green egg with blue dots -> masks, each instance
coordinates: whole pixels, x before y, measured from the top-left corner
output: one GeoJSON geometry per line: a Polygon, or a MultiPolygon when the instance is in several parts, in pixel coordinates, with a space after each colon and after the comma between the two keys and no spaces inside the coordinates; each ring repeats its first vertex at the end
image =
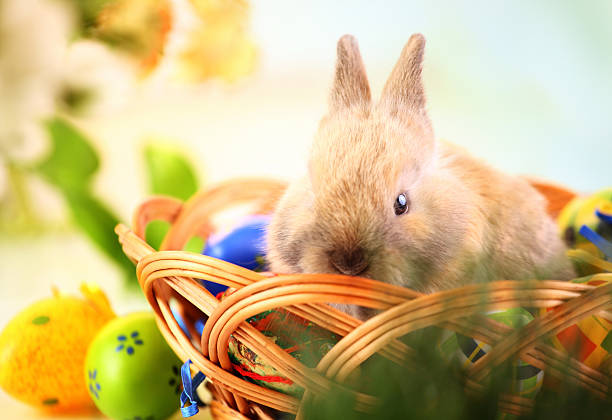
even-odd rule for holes
{"type": "Polygon", "coordinates": [[[178,410],[181,388],[180,370],[181,362],[168,345],[159,331],[153,313],[143,312],[117,318],[108,323],[98,334],[90,346],[85,360],[85,380],[90,396],[100,411],[105,415],[113,419],[126,419],[159,420],[167,418],[178,410]]]}

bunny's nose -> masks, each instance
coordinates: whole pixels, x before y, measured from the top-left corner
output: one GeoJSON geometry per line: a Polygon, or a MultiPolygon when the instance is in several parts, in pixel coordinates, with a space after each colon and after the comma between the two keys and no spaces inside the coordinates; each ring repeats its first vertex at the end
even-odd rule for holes
{"type": "Polygon", "coordinates": [[[342,274],[355,276],[365,271],[369,266],[364,250],[360,247],[356,247],[351,249],[335,249],[330,252],[330,263],[342,274]]]}

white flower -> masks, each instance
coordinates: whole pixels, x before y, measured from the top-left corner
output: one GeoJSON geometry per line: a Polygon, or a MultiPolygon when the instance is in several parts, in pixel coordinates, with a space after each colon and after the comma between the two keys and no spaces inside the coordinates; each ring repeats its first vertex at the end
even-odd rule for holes
{"type": "Polygon", "coordinates": [[[0,152],[6,159],[19,160],[30,160],[38,156],[44,148],[44,144],[39,127],[41,119],[53,113],[55,98],[59,84],[68,41],[73,27],[73,15],[64,2],[41,0],[0,0],[0,152]]]}

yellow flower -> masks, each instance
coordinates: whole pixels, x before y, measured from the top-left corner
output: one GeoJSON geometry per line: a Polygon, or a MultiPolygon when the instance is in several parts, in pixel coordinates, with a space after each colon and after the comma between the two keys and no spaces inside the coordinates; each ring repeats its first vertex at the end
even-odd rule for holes
{"type": "Polygon", "coordinates": [[[241,0],[224,1],[220,0],[190,0],[201,22],[200,26],[191,32],[187,45],[181,56],[181,74],[189,80],[200,81],[217,77],[231,82],[251,72],[254,68],[257,56],[257,48],[248,35],[248,21],[250,10],[248,2],[241,0]]]}
{"type": "Polygon", "coordinates": [[[169,0],[114,0],[105,6],[103,10],[99,13],[96,26],[92,31],[93,36],[129,53],[139,61],[143,76],[147,74],[156,67],[164,53],[164,49],[172,23],[171,6],[169,0]]]}

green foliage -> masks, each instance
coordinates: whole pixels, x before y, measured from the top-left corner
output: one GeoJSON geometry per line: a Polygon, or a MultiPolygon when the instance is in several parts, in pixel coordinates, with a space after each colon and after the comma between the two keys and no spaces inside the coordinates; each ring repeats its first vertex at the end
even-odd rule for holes
{"type": "MultiPolygon", "coordinates": [[[[196,172],[186,157],[178,150],[170,145],[154,142],[150,142],[144,148],[144,154],[149,184],[149,193],[157,195],[165,195],[184,200],[189,199],[198,190],[198,183],[196,172]]],[[[169,229],[169,223],[159,220],[154,220],[147,225],[145,234],[146,240],[153,248],[158,249],[169,229]]],[[[186,245],[185,250],[201,253],[203,248],[202,238],[192,237],[186,245]]]]}
{"type": "Polygon", "coordinates": [[[150,192],[154,194],[166,195],[185,200],[192,196],[198,190],[198,181],[194,170],[186,157],[175,148],[171,146],[158,143],[150,143],[145,146],[144,153],[149,182],[150,192]]]}
{"type": "Polygon", "coordinates": [[[491,418],[491,405],[494,401],[488,402],[467,398],[464,389],[464,379],[459,371],[442,359],[436,351],[437,330],[432,329],[425,332],[420,331],[412,334],[404,339],[416,350],[414,358],[404,365],[399,366],[379,356],[374,356],[360,368],[359,383],[348,383],[352,387],[356,387],[359,391],[374,395],[379,399],[379,403],[370,414],[354,411],[355,399],[347,390],[338,387],[329,398],[314,403],[308,409],[306,419],[325,419],[340,418],[344,420],[353,419],[445,419],[474,419],[475,412],[482,412],[484,418],[491,418]]]}
{"type": "Polygon", "coordinates": [[[118,218],[99,200],[91,195],[80,191],[75,191],[65,190],[64,195],[67,203],[70,209],[74,222],[98,247],[102,251],[116,263],[123,272],[126,278],[131,284],[135,284],[135,268],[133,263],[125,256],[119,243],[117,236],[114,232],[114,228],[119,222],[118,218]]]}
{"type": "MultiPolygon", "coordinates": [[[[161,220],[154,220],[148,224],[145,230],[145,239],[148,244],[155,249],[159,250],[162,242],[171,226],[168,222],[161,220]]],[[[182,250],[198,253],[201,253],[204,248],[204,240],[196,236],[192,236],[182,250]]]]}
{"type": "Polygon", "coordinates": [[[185,245],[183,248],[183,250],[191,252],[199,253],[203,253],[202,252],[204,248],[205,242],[202,238],[196,236],[192,236],[189,240],[185,245]]]}
{"type": "Polygon", "coordinates": [[[57,117],[45,123],[51,142],[51,150],[46,159],[35,168],[37,172],[58,189],[64,197],[75,224],[102,251],[116,263],[130,283],[135,284],[135,270],[133,265],[124,254],[114,232],[114,228],[119,221],[110,209],[94,196],[91,190],[91,181],[99,166],[99,159],[97,154],[86,137],[64,119],[57,117]]]}
{"type": "MultiPolygon", "coordinates": [[[[104,253],[113,260],[122,271],[131,284],[136,284],[134,266],[124,254],[114,232],[114,228],[119,221],[117,217],[91,190],[91,182],[99,167],[98,155],[88,139],[68,122],[58,116],[46,122],[46,126],[51,142],[50,154],[34,169],[59,190],[63,196],[76,226],[104,253]]],[[[147,145],[144,152],[151,193],[167,195],[185,200],[197,191],[198,185],[195,172],[190,164],[182,154],[172,147],[152,143],[147,145]]],[[[166,222],[154,221],[147,227],[146,238],[150,245],[158,249],[169,227],[166,222]]],[[[192,238],[185,248],[195,252],[201,252],[204,242],[198,238],[192,238]]]]}
{"type": "MultiPolygon", "coordinates": [[[[338,384],[323,398],[313,400],[305,409],[305,419],[329,420],[414,419],[448,420],[503,419],[519,418],[502,414],[498,409],[500,397],[511,389],[512,377],[512,364],[504,364],[494,369],[484,385],[484,392],[479,395],[466,394],[466,373],[459,367],[444,360],[435,349],[440,331],[434,327],[402,337],[415,351],[409,362],[403,365],[398,365],[379,356],[374,356],[362,365],[357,380],[346,382],[349,387],[378,397],[378,404],[369,412],[359,412],[355,410],[355,394],[338,384]]],[[[534,401],[534,409],[530,414],[520,418],[527,420],[546,419],[557,420],[609,418],[612,411],[612,401],[600,400],[587,391],[571,384],[571,381],[561,379],[558,389],[542,389],[534,401]]]]}
{"type": "Polygon", "coordinates": [[[88,190],[92,176],[99,168],[99,160],[96,152],[90,145],[85,137],[66,121],[60,118],[55,118],[45,123],[51,142],[51,151],[47,158],[38,167],[38,172],[44,176],[47,180],[62,190],[88,190]]]}
{"type": "Polygon", "coordinates": [[[168,231],[171,225],[167,222],[162,220],[153,220],[146,226],[145,233],[145,239],[148,244],[155,249],[159,250],[162,242],[168,231]]]}

